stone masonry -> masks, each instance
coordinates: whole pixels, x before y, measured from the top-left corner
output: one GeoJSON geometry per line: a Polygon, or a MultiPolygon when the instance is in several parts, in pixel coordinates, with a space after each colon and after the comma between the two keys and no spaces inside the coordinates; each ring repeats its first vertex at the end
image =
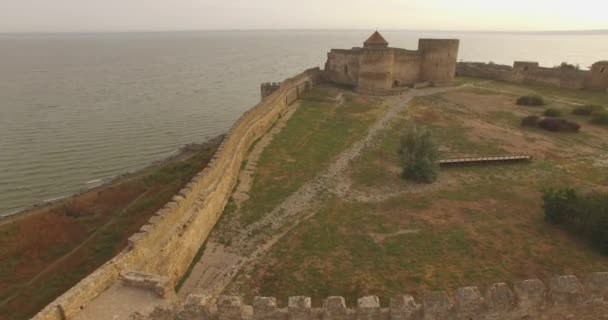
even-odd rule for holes
{"type": "Polygon", "coordinates": [[[424,294],[419,301],[410,295],[400,295],[392,298],[384,308],[377,296],[369,296],[358,299],[356,307],[347,307],[345,298],[336,296],[327,298],[321,307],[312,308],[310,297],[301,296],[290,297],[286,307],[280,308],[275,297],[255,297],[250,305],[245,305],[241,297],[231,296],[214,297],[194,294],[187,297],[186,301],[169,308],[157,308],[151,315],[145,316],[138,314],[131,315],[133,320],[192,320],[197,319],[238,320],[251,319],[296,320],[360,320],[470,320],[561,319],[596,320],[608,319],[608,272],[592,274],[580,280],[575,276],[558,276],[553,278],[546,284],[537,279],[516,282],[512,288],[505,283],[496,283],[486,288],[483,292],[477,287],[468,287],[457,289],[451,297],[446,291],[429,292],[424,294]]]}

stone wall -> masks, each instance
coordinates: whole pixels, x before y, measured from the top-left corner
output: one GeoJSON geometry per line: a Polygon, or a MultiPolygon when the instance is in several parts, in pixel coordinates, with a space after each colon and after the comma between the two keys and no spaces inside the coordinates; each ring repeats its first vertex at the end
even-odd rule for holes
{"type": "Polygon", "coordinates": [[[602,83],[601,76],[593,69],[589,71],[564,68],[550,68],[542,67],[536,62],[528,62],[516,61],[513,66],[470,62],[464,62],[458,63],[456,70],[457,75],[462,76],[466,76],[524,84],[537,84],[577,90],[581,89],[607,91],[608,87],[608,72],[606,75],[605,83],[602,83]]]}
{"type": "Polygon", "coordinates": [[[389,49],[383,49],[367,48],[362,51],[359,64],[359,73],[358,84],[356,90],[363,93],[383,93],[389,91],[393,85],[393,79],[392,75],[393,69],[393,65],[394,51],[389,49]]]}
{"type": "Polygon", "coordinates": [[[402,49],[394,49],[394,65],[393,78],[394,86],[410,86],[418,82],[420,78],[420,65],[421,61],[418,51],[413,51],[402,49]]]}
{"type": "Polygon", "coordinates": [[[167,320],[214,319],[223,320],[260,319],[285,320],[289,319],[306,320],[320,319],[329,320],[363,319],[370,320],[441,320],[454,319],[471,320],[560,319],[595,320],[606,319],[608,314],[608,272],[591,274],[580,281],[576,276],[559,276],[552,279],[546,284],[537,279],[516,282],[512,288],[505,283],[497,283],[490,286],[483,291],[476,287],[468,287],[457,289],[451,297],[444,291],[430,292],[424,294],[419,301],[409,295],[402,295],[392,298],[383,308],[377,296],[369,296],[358,299],[356,307],[348,308],[343,297],[328,297],[321,307],[313,308],[309,297],[289,297],[286,308],[279,308],[275,298],[265,297],[255,297],[251,305],[245,305],[240,297],[228,296],[213,297],[202,295],[190,295],[184,303],[168,309],[157,309],[150,316],[133,315],[132,319],[167,320]]]}
{"type": "Polygon", "coordinates": [[[438,84],[447,84],[453,82],[455,77],[457,60],[459,48],[459,40],[453,39],[419,39],[419,51],[421,56],[420,73],[420,81],[429,81],[438,84]]]}
{"type": "Polygon", "coordinates": [[[284,82],[257,105],[242,115],[230,130],[206,168],[198,174],[168,203],[151,218],[137,233],[130,237],[127,248],[43,309],[32,319],[39,320],[55,320],[70,319],[98,295],[108,288],[122,276],[135,279],[134,274],[149,282],[153,279],[162,279],[165,288],[156,288],[160,292],[171,291],[186,271],[197,252],[220,217],[232,191],[236,183],[241,164],[252,144],[272,127],[273,123],[287,111],[287,106],[299,98],[300,94],[311,88],[319,82],[321,73],[319,68],[314,68],[284,82]]]}
{"type": "Polygon", "coordinates": [[[591,72],[587,85],[589,89],[593,90],[604,91],[608,91],[608,61],[601,61],[592,65],[590,72],[591,72]]]}
{"type": "Polygon", "coordinates": [[[333,49],[328,53],[323,76],[325,81],[356,88],[356,91],[366,94],[382,95],[400,93],[404,87],[420,87],[420,83],[427,85],[443,85],[453,82],[456,72],[457,57],[459,48],[459,40],[451,39],[420,39],[418,50],[410,50],[382,46],[374,47],[368,46],[364,48],[356,47],[349,50],[339,49],[333,49]]]}

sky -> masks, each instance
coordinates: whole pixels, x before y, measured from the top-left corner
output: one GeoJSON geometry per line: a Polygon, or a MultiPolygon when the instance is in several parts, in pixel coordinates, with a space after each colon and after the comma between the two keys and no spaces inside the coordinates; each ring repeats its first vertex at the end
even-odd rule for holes
{"type": "Polygon", "coordinates": [[[211,1],[207,0],[0,0],[0,33],[25,32],[106,32],[139,31],[276,29],[378,29],[507,31],[547,31],[608,29],[608,1],[604,0],[439,0],[220,0],[211,1]]]}

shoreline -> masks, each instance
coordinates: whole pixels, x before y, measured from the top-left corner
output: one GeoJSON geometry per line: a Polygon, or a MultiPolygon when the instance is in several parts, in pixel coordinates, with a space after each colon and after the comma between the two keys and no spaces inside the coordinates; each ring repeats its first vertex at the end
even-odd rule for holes
{"type": "Polygon", "coordinates": [[[225,133],[207,139],[206,141],[189,143],[182,146],[168,156],[162,159],[156,160],[142,168],[123,173],[109,178],[103,179],[101,184],[88,188],[84,188],[72,194],[42,201],[6,214],[0,215],[0,226],[34,215],[42,213],[50,209],[58,207],[78,198],[95,192],[99,192],[145,174],[150,171],[172,162],[187,159],[206,147],[210,146],[225,137],[225,133]]]}

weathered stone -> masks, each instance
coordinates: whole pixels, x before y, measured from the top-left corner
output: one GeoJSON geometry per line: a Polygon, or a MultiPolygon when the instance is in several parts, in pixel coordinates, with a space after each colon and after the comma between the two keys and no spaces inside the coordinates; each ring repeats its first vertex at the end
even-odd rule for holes
{"type": "Polygon", "coordinates": [[[238,320],[242,319],[242,309],[243,305],[241,297],[233,296],[220,296],[217,303],[218,320],[238,320]]]}
{"type": "Polygon", "coordinates": [[[489,311],[494,313],[505,312],[511,311],[515,309],[515,305],[516,303],[514,294],[506,283],[497,283],[490,286],[487,291],[485,300],[489,311]]]}
{"type": "Polygon", "coordinates": [[[467,320],[479,319],[479,318],[484,310],[484,300],[478,287],[465,287],[463,288],[459,288],[456,292],[456,306],[457,316],[462,319],[469,319],[467,320]]]}
{"type": "Polygon", "coordinates": [[[156,307],[153,311],[148,317],[147,319],[152,320],[173,320],[173,310],[169,308],[160,307],[156,307]]]}
{"type": "Polygon", "coordinates": [[[411,295],[401,295],[391,298],[390,303],[390,318],[393,320],[418,320],[423,318],[422,310],[421,305],[416,303],[414,299],[411,295]]]}
{"type": "Polygon", "coordinates": [[[446,292],[444,291],[436,291],[434,292],[429,292],[425,294],[423,299],[424,317],[425,320],[443,320],[452,319],[453,314],[452,311],[453,307],[446,292]]]}
{"type": "Polygon", "coordinates": [[[356,318],[359,320],[375,320],[379,318],[380,312],[380,307],[379,298],[376,296],[366,296],[358,299],[357,308],[357,314],[356,318]]]}
{"type": "Polygon", "coordinates": [[[332,296],[324,300],[323,307],[322,316],[323,314],[323,319],[342,320],[349,319],[348,310],[346,306],[345,301],[343,297],[336,296],[332,296]]]}
{"type": "Polygon", "coordinates": [[[192,294],[187,297],[182,310],[178,313],[176,318],[177,320],[200,319],[211,319],[214,310],[212,309],[215,305],[215,300],[212,296],[200,294],[192,294]]]}
{"type": "Polygon", "coordinates": [[[272,297],[255,297],[253,303],[253,319],[277,319],[277,306],[276,299],[272,297]]]}
{"type": "Polygon", "coordinates": [[[608,272],[600,272],[591,274],[587,278],[585,283],[587,291],[591,296],[594,300],[608,300],[608,272]]]}
{"type": "Polygon", "coordinates": [[[310,297],[300,296],[289,297],[288,304],[288,318],[295,320],[306,320],[311,319],[311,301],[310,297]]]}
{"type": "Polygon", "coordinates": [[[576,276],[568,275],[570,276],[558,276],[551,279],[550,284],[550,288],[551,298],[554,304],[560,305],[567,304],[581,303],[585,301],[585,293],[584,288],[576,276]]]}
{"type": "Polygon", "coordinates": [[[543,305],[545,300],[546,292],[546,287],[540,280],[536,279],[532,279],[530,280],[526,280],[516,283],[514,287],[517,298],[517,307],[526,313],[533,313],[539,310],[543,305]]]}

